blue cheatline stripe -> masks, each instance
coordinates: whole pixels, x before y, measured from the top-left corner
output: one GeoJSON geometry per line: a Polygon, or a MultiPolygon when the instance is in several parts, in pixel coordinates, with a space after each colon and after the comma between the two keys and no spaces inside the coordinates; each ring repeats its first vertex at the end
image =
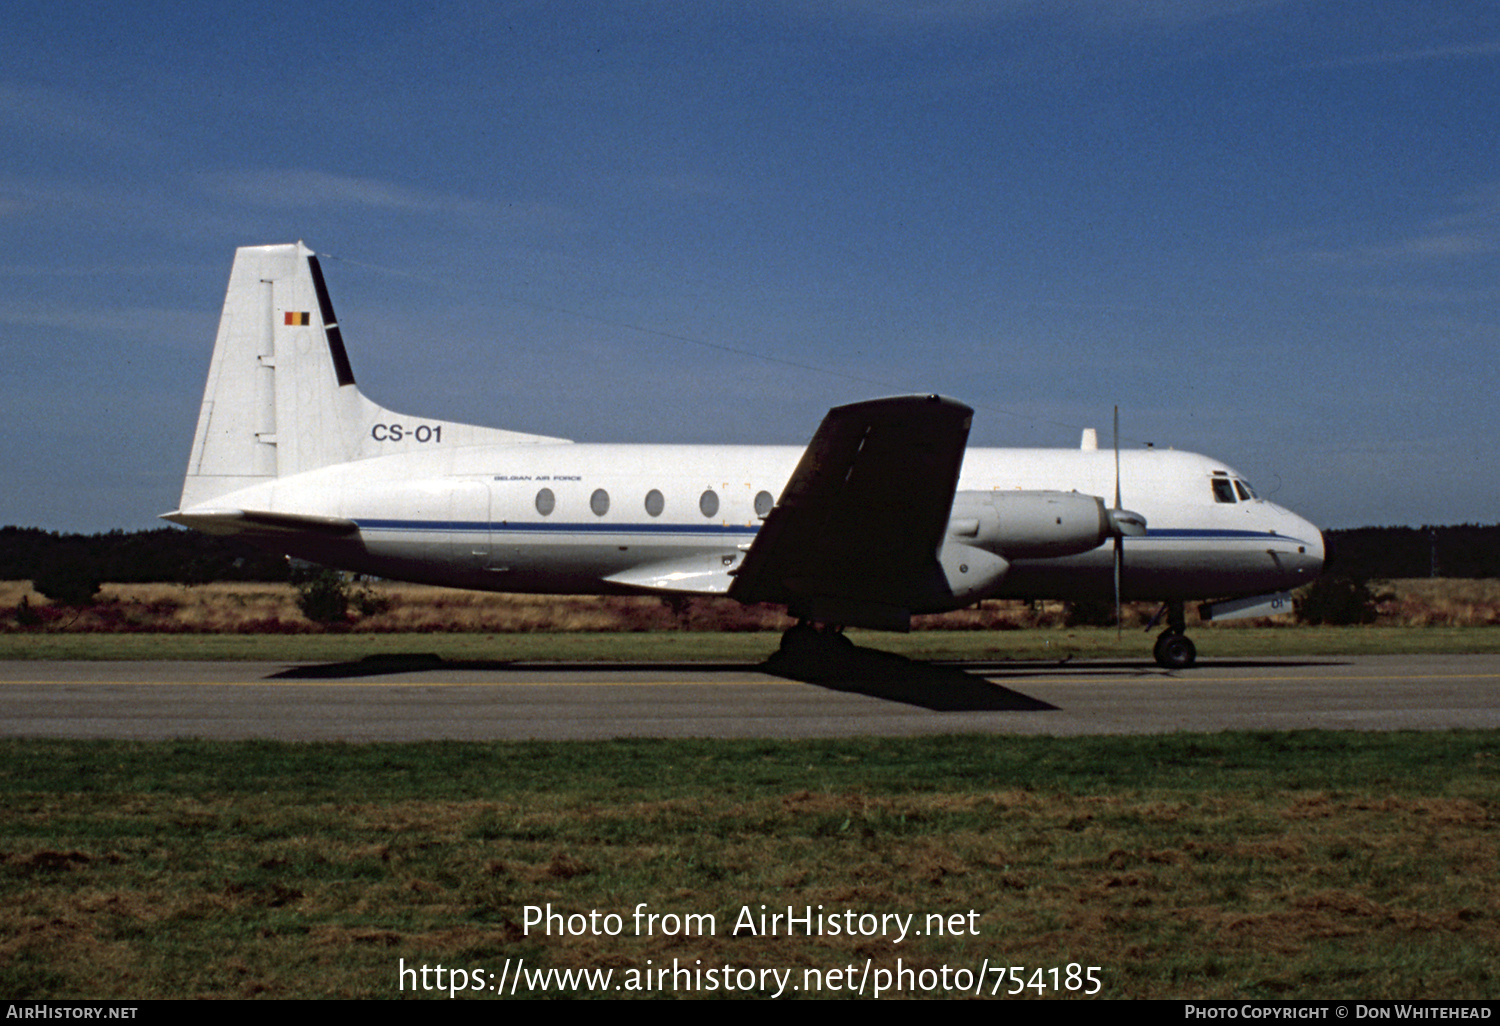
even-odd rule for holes
{"type": "Polygon", "coordinates": [[[1290,542],[1301,545],[1310,544],[1304,540],[1274,532],[1243,530],[1211,529],[1148,529],[1144,539],[1169,540],[1276,541],[1290,542]]]}
{"type": "Polygon", "coordinates": [[[361,529],[414,532],[469,533],[571,534],[585,533],[617,535],[624,534],[659,535],[687,534],[717,536],[754,536],[759,528],[750,525],[686,524],[643,524],[522,522],[440,521],[364,519],[355,521],[361,529]]]}
{"type": "MultiPolygon", "coordinates": [[[[754,537],[760,528],[749,525],[683,524],[662,523],[626,524],[602,522],[510,522],[362,519],[355,521],[361,529],[408,532],[554,534],[584,534],[693,535],[754,537]]],[[[1290,536],[1260,531],[1216,529],[1149,529],[1145,536],[1131,536],[1129,542],[1186,540],[1197,541],[1281,541],[1304,545],[1310,543],[1290,536]]]]}

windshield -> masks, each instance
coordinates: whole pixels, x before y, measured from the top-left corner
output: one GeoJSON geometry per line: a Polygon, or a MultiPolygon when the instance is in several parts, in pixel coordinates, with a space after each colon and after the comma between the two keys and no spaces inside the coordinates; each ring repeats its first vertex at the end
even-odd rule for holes
{"type": "Polygon", "coordinates": [[[1211,479],[1211,485],[1214,501],[1218,503],[1232,504],[1240,501],[1247,501],[1257,500],[1258,496],[1253,488],[1248,482],[1237,478],[1231,479],[1226,475],[1217,473],[1211,479]]]}

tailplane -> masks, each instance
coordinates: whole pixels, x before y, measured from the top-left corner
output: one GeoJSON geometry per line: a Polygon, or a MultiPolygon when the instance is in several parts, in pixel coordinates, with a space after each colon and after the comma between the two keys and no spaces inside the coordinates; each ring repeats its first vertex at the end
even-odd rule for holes
{"type": "Polygon", "coordinates": [[[417,449],[499,443],[555,443],[567,440],[395,414],[364,397],[357,387],[317,256],[301,244],[239,248],[233,265],[179,508],[183,511],[245,487],[329,465],[417,449]]]}

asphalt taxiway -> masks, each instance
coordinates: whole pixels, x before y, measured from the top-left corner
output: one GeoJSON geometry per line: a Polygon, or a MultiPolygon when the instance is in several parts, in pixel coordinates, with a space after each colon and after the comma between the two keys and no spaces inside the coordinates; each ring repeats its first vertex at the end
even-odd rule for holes
{"type": "Polygon", "coordinates": [[[831,670],[763,664],[577,664],[454,662],[414,654],[338,664],[179,662],[0,662],[0,736],[159,740],[177,738],[378,741],[664,737],[781,738],[968,733],[1075,735],[1290,729],[1421,730],[1500,727],[1500,655],[1305,657],[1207,661],[1188,671],[1165,671],[1148,662],[998,663],[921,663],[861,649],[848,662],[831,670]]]}

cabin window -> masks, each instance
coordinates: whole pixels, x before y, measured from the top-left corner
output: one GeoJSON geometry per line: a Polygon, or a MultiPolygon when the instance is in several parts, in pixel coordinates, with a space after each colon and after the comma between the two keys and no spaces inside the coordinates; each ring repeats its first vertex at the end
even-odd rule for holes
{"type": "Polygon", "coordinates": [[[700,498],[699,506],[700,510],[705,517],[713,517],[718,513],[719,507],[719,498],[715,492],[711,489],[705,491],[700,498]]]}
{"type": "Polygon", "coordinates": [[[664,496],[659,490],[653,489],[646,495],[644,504],[646,512],[652,517],[656,517],[660,516],[664,509],[664,496]]]}
{"type": "Polygon", "coordinates": [[[754,501],[754,510],[757,516],[763,519],[768,516],[774,506],[774,497],[767,491],[762,490],[756,494],[754,501]]]}
{"type": "Polygon", "coordinates": [[[538,513],[544,516],[550,515],[555,510],[555,495],[549,488],[543,488],[537,493],[535,504],[538,513]]]}
{"type": "Polygon", "coordinates": [[[597,489],[592,494],[590,500],[590,507],[593,513],[598,516],[604,516],[608,511],[610,504],[610,499],[608,493],[603,489],[597,489]]]}
{"type": "Polygon", "coordinates": [[[1212,487],[1215,501],[1219,503],[1236,503],[1234,488],[1228,478],[1212,478],[1212,487]]]}

